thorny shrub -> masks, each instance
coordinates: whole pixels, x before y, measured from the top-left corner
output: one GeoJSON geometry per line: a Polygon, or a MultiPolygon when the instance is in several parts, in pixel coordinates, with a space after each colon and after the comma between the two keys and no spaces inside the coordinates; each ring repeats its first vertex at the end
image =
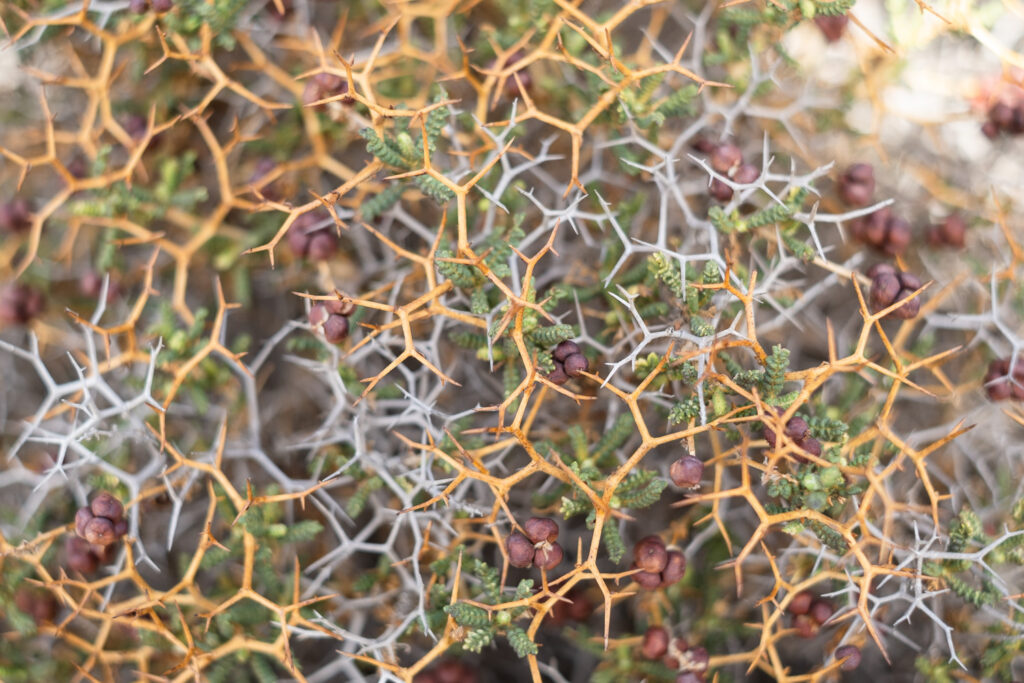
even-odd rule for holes
{"type": "Polygon", "coordinates": [[[0,679],[10,680],[730,681],[753,675],[787,681],[870,680],[1011,679],[1023,675],[1024,464],[1024,235],[1021,212],[1022,22],[1018,7],[998,2],[466,0],[328,2],[312,0],[13,0],[0,6],[7,47],[0,55],[0,451],[0,679]]]}

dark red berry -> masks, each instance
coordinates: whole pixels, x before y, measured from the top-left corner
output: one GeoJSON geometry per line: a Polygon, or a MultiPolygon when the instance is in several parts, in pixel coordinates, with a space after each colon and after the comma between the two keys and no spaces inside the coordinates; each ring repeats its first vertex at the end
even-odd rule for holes
{"type": "Polygon", "coordinates": [[[140,14],[144,13],[148,10],[149,4],[148,0],[130,0],[129,5],[129,10],[135,13],[140,14]]]}
{"type": "Polygon", "coordinates": [[[841,661],[840,670],[848,672],[858,669],[861,659],[861,652],[859,648],[853,645],[846,645],[838,648],[835,652],[835,660],[841,661]]]}
{"type": "Polygon", "coordinates": [[[75,530],[78,535],[84,538],[86,525],[95,517],[88,507],[83,507],[76,512],[75,521],[75,530]]]}
{"type": "Polygon", "coordinates": [[[870,164],[859,163],[849,166],[839,180],[838,193],[841,200],[848,205],[855,206],[865,206],[870,204],[875,187],[873,168],[870,164]]]}
{"type": "Polygon", "coordinates": [[[699,485],[703,474],[704,466],[703,461],[691,455],[687,455],[674,462],[670,467],[670,478],[676,486],[683,487],[694,487],[699,485]]]}
{"type": "Polygon", "coordinates": [[[595,606],[588,598],[586,592],[573,588],[561,600],[557,601],[549,613],[549,618],[553,624],[563,624],[571,621],[578,622],[585,622],[592,614],[595,606]]]}
{"type": "Polygon", "coordinates": [[[882,251],[891,255],[899,255],[903,253],[910,244],[912,236],[910,224],[906,220],[895,217],[888,222],[884,241],[881,246],[882,251]]]}
{"type": "Polygon", "coordinates": [[[730,201],[733,195],[733,190],[728,184],[717,178],[713,178],[709,186],[709,194],[718,201],[724,203],[730,201]]]}
{"type": "Polygon", "coordinates": [[[837,15],[821,15],[815,16],[813,20],[824,36],[827,42],[834,43],[840,40],[845,30],[849,20],[847,15],[843,14],[837,15]]]}
{"type": "Polygon", "coordinates": [[[536,549],[533,561],[536,566],[547,571],[553,570],[562,562],[564,554],[561,546],[557,543],[553,543],[549,545],[543,545],[536,549]]]}
{"type": "Polygon", "coordinates": [[[76,536],[67,538],[65,549],[66,562],[69,569],[85,574],[90,574],[96,571],[100,563],[100,559],[86,540],[76,536]]]}
{"type": "Polygon", "coordinates": [[[567,374],[566,374],[562,363],[555,361],[554,364],[554,370],[547,375],[548,380],[557,385],[565,384],[569,379],[567,374]]]}
{"type": "Polygon", "coordinates": [[[84,537],[89,543],[100,546],[107,546],[116,542],[118,538],[113,521],[104,517],[94,517],[84,526],[84,537]]]}
{"type": "Polygon", "coordinates": [[[991,140],[995,139],[999,133],[999,128],[993,121],[987,121],[982,125],[981,130],[984,136],[991,140]]]}
{"type": "Polygon", "coordinates": [[[581,349],[574,341],[567,340],[558,344],[552,353],[552,356],[555,361],[563,362],[571,355],[581,353],[581,349]]]}
{"type": "Polygon", "coordinates": [[[711,165],[714,170],[723,174],[728,174],[730,170],[743,163],[743,156],[742,152],[738,146],[731,142],[717,145],[711,152],[711,165]]]}
{"type": "Polygon", "coordinates": [[[796,445],[804,451],[816,457],[820,457],[822,452],[822,448],[821,444],[818,440],[808,436],[803,439],[795,441],[796,445]]]}
{"type": "MultiPolygon", "coordinates": [[[[652,590],[659,588],[661,585],[661,574],[643,571],[631,575],[631,576],[635,582],[645,589],[652,590]]],[[[634,569],[638,568],[634,563],[633,567],[634,569]]]]}
{"type": "Polygon", "coordinates": [[[568,377],[576,377],[587,371],[589,365],[585,356],[580,353],[574,353],[565,358],[563,365],[563,370],[568,377]]]}
{"type": "Polygon", "coordinates": [[[762,173],[759,168],[750,164],[742,164],[737,169],[733,179],[736,183],[743,184],[750,184],[756,182],[762,173]]]}
{"type": "Polygon", "coordinates": [[[123,504],[107,491],[100,491],[94,498],[90,505],[90,509],[93,515],[100,517],[104,517],[116,522],[122,518],[124,511],[123,504]]]}
{"type": "Polygon", "coordinates": [[[321,302],[319,302],[310,307],[308,316],[310,325],[314,327],[322,326],[327,319],[329,314],[326,306],[321,302]]]}
{"type": "Polygon", "coordinates": [[[817,624],[822,625],[830,619],[834,612],[833,606],[828,600],[822,599],[813,600],[809,611],[809,615],[817,624]]]}
{"type": "Polygon", "coordinates": [[[901,272],[898,277],[903,289],[915,290],[920,289],[923,285],[922,281],[916,276],[910,273],[901,272]]]}
{"type": "Polygon", "coordinates": [[[559,529],[557,523],[553,520],[549,518],[534,517],[527,520],[523,527],[526,534],[534,543],[546,542],[553,543],[558,539],[559,529]]]}
{"type": "Polygon", "coordinates": [[[535,553],[535,549],[534,545],[526,536],[519,532],[512,532],[506,540],[506,549],[510,565],[521,568],[529,567],[533,562],[535,553]]]}
{"type": "Polygon", "coordinates": [[[1012,107],[1007,104],[1002,102],[998,102],[990,108],[988,115],[989,120],[996,125],[999,130],[1004,131],[1008,131],[1013,124],[1014,112],[1012,107]]]}
{"type": "Polygon", "coordinates": [[[653,626],[648,628],[643,637],[641,648],[641,652],[644,657],[648,659],[657,659],[663,657],[667,651],[670,637],[668,632],[665,628],[658,626],[653,626]]]}
{"type": "MultiPolygon", "coordinates": [[[[921,305],[920,300],[920,296],[909,301],[905,304],[892,312],[892,315],[901,319],[911,319],[915,317],[919,314],[921,305]]],[[[913,294],[913,290],[907,289],[902,289],[896,297],[897,302],[908,298],[913,294]]]]}
{"type": "Polygon", "coordinates": [[[660,573],[666,566],[668,559],[668,553],[665,545],[660,537],[652,535],[644,538],[637,542],[634,547],[634,560],[636,565],[648,573],[660,573]]]}
{"type": "Polygon", "coordinates": [[[685,654],[689,648],[687,641],[681,637],[676,637],[671,644],[668,653],[662,658],[663,664],[669,668],[678,670],[682,665],[679,656],[685,654]]]}
{"type": "Polygon", "coordinates": [[[335,344],[339,344],[348,336],[349,330],[349,322],[347,317],[331,314],[324,323],[323,328],[324,337],[328,343],[335,344]]]}
{"type": "Polygon", "coordinates": [[[338,244],[338,239],[335,233],[328,229],[324,229],[311,234],[308,242],[307,253],[308,258],[315,261],[324,261],[328,259],[337,252],[338,244]]]}
{"type": "Polygon", "coordinates": [[[796,440],[802,439],[808,435],[809,431],[809,426],[806,421],[799,417],[794,417],[788,421],[784,433],[790,438],[796,440]]]}
{"type": "Polygon", "coordinates": [[[953,214],[948,217],[941,223],[930,228],[927,233],[928,242],[933,246],[947,246],[958,249],[964,247],[967,227],[966,221],[958,214],[953,214]]]}
{"type": "Polygon", "coordinates": [[[356,307],[354,303],[350,301],[344,301],[336,299],[334,300],[328,300],[323,302],[328,312],[334,314],[344,316],[351,316],[355,311],[356,307]]]}
{"type": "Polygon", "coordinates": [[[876,312],[885,308],[893,303],[902,287],[900,281],[896,276],[885,273],[875,277],[872,281],[871,287],[869,293],[869,297],[872,308],[876,312]]]}
{"type": "Polygon", "coordinates": [[[164,13],[168,12],[172,9],[174,4],[172,0],[151,0],[152,9],[158,13],[164,13]]]}
{"type": "Polygon", "coordinates": [[[684,577],[686,566],[686,560],[684,554],[677,550],[669,550],[665,567],[661,573],[661,586],[666,587],[675,584],[684,577]]]}
{"type": "Polygon", "coordinates": [[[138,141],[144,139],[148,130],[148,123],[147,119],[137,114],[128,114],[123,117],[121,124],[125,131],[132,140],[138,141]]]}
{"type": "Polygon", "coordinates": [[[898,272],[895,267],[888,263],[880,262],[882,263],[877,263],[870,267],[866,272],[867,277],[873,279],[880,275],[887,274],[897,276],[898,272]]]}
{"type": "Polygon", "coordinates": [[[788,605],[787,610],[794,615],[802,615],[808,613],[814,600],[814,595],[809,591],[802,591],[795,595],[788,605]]]}

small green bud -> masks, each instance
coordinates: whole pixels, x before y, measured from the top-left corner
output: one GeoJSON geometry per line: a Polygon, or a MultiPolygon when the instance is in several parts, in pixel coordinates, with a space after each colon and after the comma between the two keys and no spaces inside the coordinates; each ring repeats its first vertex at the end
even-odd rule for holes
{"type": "Polygon", "coordinates": [[[812,472],[807,472],[800,479],[801,486],[808,491],[818,491],[822,489],[822,482],[818,475],[812,472]]]}
{"type": "Polygon", "coordinates": [[[502,610],[497,612],[494,616],[494,623],[499,626],[505,627],[511,623],[511,613],[505,610],[502,610]]]}
{"type": "Polygon", "coordinates": [[[621,498],[613,495],[609,502],[610,506],[614,508],[621,508],[622,504],[621,498]]]}
{"type": "Polygon", "coordinates": [[[841,485],[845,481],[842,473],[837,467],[830,467],[823,470],[820,475],[821,484],[826,488],[833,488],[841,485]]]}

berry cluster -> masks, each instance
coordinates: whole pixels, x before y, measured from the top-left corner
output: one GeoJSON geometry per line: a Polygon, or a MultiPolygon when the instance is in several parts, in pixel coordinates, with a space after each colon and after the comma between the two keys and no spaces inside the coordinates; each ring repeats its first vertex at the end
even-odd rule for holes
{"type": "Polygon", "coordinates": [[[893,215],[890,207],[884,207],[874,212],[852,220],[850,224],[852,234],[854,238],[886,254],[894,256],[904,254],[911,241],[912,237],[911,226],[906,220],[893,215]]]}
{"type": "Polygon", "coordinates": [[[11,233],[21,233],[27,231],[31,226],[32,220],[31,209],[27,201],[20,198],[16,198],[6,203],[0,204],[0,231],[11,233]]]}
{"type": "Polygon", "coordinates": [[[821,15],[815,16],[813,20],[820,30],[828,43],[834,43],[839,41],[843,34],[847,26],[849,19],[846,14],[839,14],[835,15],[821,15]]]}
{"type": "Polygon", "coordinates": [[[810,591],[803,591],[794,596],[788,607],[788,611],[794,616],[793,625],[801,636],[807,638],[813,637],[818,631],[832,616],[835,610],[831,602],[825,599],[815,597],[810,591]]]}
{"type": "MultiPolygon", "coordinates": [[[[804,419],[795,416],[786,423],[784,430],[785,436],[792,440],[798,448],[816,457],[820,457],[822,450],[822,444],[810,434],[810,427],[804,419]]],[[[763,429],[763,436],[771,448],[775,448],[777,440],[775,431],[766,423],[763,429]]],[[[781,416],[784,411],[776,407],[776,413],[781,416]]],[[[806,462],[806,459],[798,456],[797,461],[806,462]]]]}
{"type": "Polygon", "coordinates": [[[173,0],[130,0],[129,5],[130,11],[139,14],[145,13],[150,9],[157,13],[165,13],[173,9],[174,4],[173,0]]]}
{"type": "Polygon", "coordinates": [[[328,260],[338,249],[338,237],[331,226],[317,228],[313,227],[324,219],[322,212],[311,211],[298,217],[289,229],[287,235],[289,247],[297,257],[320,261],[328,260]]]}
{"type": "Polygon", "coordinates": [[[526,535],[517,531],[511,533],[506,540],[506,547],[509,562],[512,566],[523,568],[533,565],[547,571],[553,570],[560,564],[564,556],[562,547],[556,542],[559,532],[557,523],[550,518],[533,517],[529,519],[523,526],[526,535]]]}
{"type": "Polygon", "coordinates": [[[686,567],[686,558],[679,550],[668,550],[660,537],[652,535],[644,538],[637,542],[634,547],[634,561],[633,568],[642,570],[631,576],[642,588],[651,590],[671,585],[677,582],[683,577],[686,567]]]}
{"type": "Polygon", "coordinates": [[[846,169],[839,179],[837,193],[842,201],[849,206],[860,207],[866,206],[871,203],[875,185],[875,181],[872,165],[865,163],[855,163],[846,169]]]}
{"type": "MultiPolygon", "coordinates": [[[[306,83],[302,96],[303,105],[309,106],[318,101],[337,96],[343,96],[338,102],[348,107],[355,103],[355,99],[348,94],[350,88],[346,79],[334,74],[322,72],[315,75],[306,83]]],[[[316,109],[323,109],[325,105],[318,105],[316,109]]]]}
{"type": "Polygon", "coordinates": [[[648,628],[643,637],[641,648],[641,654],[648,659],[661,659],[664,665],[677,671],[676,683],[703,683],[709,662],[709,655],[705,648],[698,646],[690,647],[684,638],[672,639],[667,629],[660,626],[653,626],[648,628]]]}
{"type": "Polygon", "coordinates": [[[353,303],[336,300],[318,302],[312,306],[309,312],[309,320],[314,329],[321,332],[330,344],[339,344],[349,335],[350,325],[348,318],[356,309],[353,303]]]}
{"type": "Polygon", "coordinates": [[[990,362],[984,381],[986,391],[990,399],[994,401],[1001,401],[1011,399],[1024,401],[1024,357],[1019,357],[1014,365],[1010,359],[997,359],[990,362]]]}
{"type": "Polygon", "coordinates": [[[929,244],[936,247],[945,246],[960,249],[964,247],[967,227],[966,221],[958,214],[952,214],[937,225],[930,226],[926,232],[926,237],[929,244]]]}
{"type": "Polygon", "coordinates": [[[556,368],[546,377],[556,385],[562,385],[571,377],[575,377],[588,370],[589,364],[580,347],[574,342],[567,340],[558,344],[552,353],[552,359],[556,368]]]}
{"type": "Polygon", "coordinates": [[[1024,133],[1024,99],[1013,105],[1000,101],[991,106],[987,115],[988,120],[982,125],[982,132],[988,139],[994,139],[1002,133],[1013,135],[1024,133]]]}
{"type": "MultiPolygon", "coordinates": [[[[705,140],[699,140],[694,147],[699,151],[709,153],[712,168],[717,172],[725,175],[737,183],[748,184],[755,182],[760,176],[760,170],[754,165],[745,163],[741,149],[734,143],[728,142],[715,145],[705,140]]],[[[732,187],[718,178],[713,178],[709,186],[709,194],[715,199],[724,203],[732,199],[734,193],[732,187]]]]}
{"type": "Polygon", "coordinates": [[[471,667],[456,659],[449,659],[441,662],[432,668],[416,675],[413,679],[413,683],[475,683],[479,680],[475,670],[471,667]]]}
{"type": "Polygon", "coordinates": [[[89,506],[81,508],[77,511],[75,518],[75,529],[78,536],[94,546],[107,547],[118,541],[127,531],[127,522],[123,519],[124,508],[121,502],[108,492],[101,491],[93,500],[89,506]]]}
{"type": "MultiPolygon", "coordinates": [[[[909,297],[922,286],[921,280],[913,274],[897,271],[893,266],[883,263],[872,266],[867,272],[867,276],[872,279],[869,295],[870,304],[873,312],[877,312],[909,297]]],[[[903,319],[911,319],[917,316],[920,311],[920,296],[894,310],[890,315],[903,319]]]]}
{"type": "Polygon", "coordinates": [[[687,455],[671,463],[670,469],[670,478],[677,487],[690,488],[697,487],[700,483],[703,475],[704,465],[702,461],[696,457],[691,455],[687,455]]]}
{"type": "Polygon", "coordinates": [[[45,304],[42,293],[22,283],[13,283],[0,290],[0,321],[8,323],[25,324],[38,315],[44,310],[45,304]]]}

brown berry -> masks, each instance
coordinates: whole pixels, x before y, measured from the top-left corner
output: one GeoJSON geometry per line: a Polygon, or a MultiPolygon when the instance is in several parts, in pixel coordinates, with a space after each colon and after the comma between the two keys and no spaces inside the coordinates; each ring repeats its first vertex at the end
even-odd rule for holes
{"type": "Polygon", "coordinates": [[[819,630],[819,624],[808,614],[795,616],[793,624],[800,636],[806,638],[812,638],[819,630]]]}
{"type": "Polygon", "coordinates": [[[830,619],[834,612],[834,608],[828,600],[822,599],[813,600],[808,614],[817,624],[822,625],[830,619]]]}
{"type": "Polygon", "coordinates": [[[85,574],[90,574],[96,571],[100,563],[100,559],[97,554],[93,551],[89,543],[85,540],[76,536],[72,536],[67,539],[65,548],[66,562],[69,569],[85,574]]]}
{"type": "Polygon", "coordinates": [[[762,173],[759,168],[751,164],[742,164],[736,171],[733,179],[736,183],[743,184],[750,184],[756,182],[762,173]]]}
{"type": "Polygon", "coordinates": [[[533,559],[534,564],[539,568],[549,571],[553,570],[562,562],[564,554],[561,546],[557,543],[553,543],[549,545],[543,545],[539,548],[537,548],[533,559]]]}
{"type": "MultiPolygon", "coordinates": [[[[642,571],[631,575],[631,576],[635,582],[645,589],[651,590],[659,588],[661,585],[661,573],[642,571]]],[[[634,563],[633,567],[634,569],[639,568],[634,563]]]]}
{"type": "Polygon", "coordinates": [[[887,224],[885,238],[883,242],[880,246],[883,252],[892,255],[899,255],[903,253],[910,244],[912,237],[910,224],[906,220],[894,217],[887,224]]]}
{"type": "Polygon", "coordinates": [[[871,305],[873,311],[877,312],[886,308],[894,303],[902,287],[899,280],[896,276],[884,273],[873,278],[869,294],[869,298],[871,305]]]}
{"type": "Polygon", "coordinates": [[[587,359],[582,353],[575,353],[566,357],[563,363],[563,370],[568,377],[576,377],[587,370],[589,366],[587,359]]]}
{"type": "Polygon", "coordinates": [[[328,259],[337,252],[338,244],[338,239],[336,235],[332,230],[324,229],[310,234],[307,249],[307,255],[311,260],[318,261],[324,261],[328,259]]]}
{"type": "Polygon", "coordinates": [[[30,586],[21,586],[16,590],[14,602],[18,610],[32,617],[37,625],[53,621],[56,616],[58,607],[56,600],[52,594],[44,589],[30,586]]]}
{"type": "Polygon", "coordinates": [[[873,168],[870,164],[858,163],[850,166],[841,177],[838,186],[838,193],[841,200],[849,206],[865,206],[870,204],[875,187],[873,168]]]}
{"type": "Polygon", "coordinates": [[[803,615],[809,612],[811,605],[814,600],[814,595],[809,591],[801,591],[795,595],[788,605],[787,610],[794,615],[803,615]]]}
{"type": "Polygon", "coordinates": [[[129,10],[137,14],[141,14],[146,12],[148,10],[149,4],[148,0],[130,0],[129,5],[129,10]]]}
{"type": "Polygon", "coordinates": [[[84,526],[84,537],[89,543],[100,546],[109,546],[117,541],[118,536],[114,527],[114,522],[104,517],[94,517],[84,526]]]}
{"type": "Polygon", "coordinates": [[[690,455],[686,455],[672,463],[669,474],[671,479],[676,486],[683,487],[694,487],[699,485],[703,474],[704,466],[703,462],[694,456],[690,455]]]}
{"type": "MultiPolygon", "coordinates": [[[[920,297],[916,297],[903,305],[892,312],[892,315],[901,319],[911,319],[915,317],[919,314],[921,305],[920,301],[920,297]]],[[[903,289],[897,294],[896,301],[898,302],[908,298],[914,293],[911,289],[903,289]]]]}
{"type": "Polygon", "coordinates": [[[644,657],[648,659],[657,659],[663,657],[667,651],[670,637],[668,632],[664,627],[656,626],[652,626],[647,629],[643,637],[641,648],[641,652],[644,657]]]}
{"type": "Polygon", "coordinates": [[[523,568],[528,567],[533,563],[535,552],[534,544],[524,535],[517,531],[511,533],[506,540],[506,549],[510,564],[515,567],[523,568]]]}
{"type": "Polygon", "coordinates": [[[151,0],[152,9],[157,13],[165,13],[173,9],[173,0],[151,0]]]}
{"type": "Polygon", "coordinates": [[[549,518],[534,517],[527,520],[523,527],[526,534],[534,543],[546,542],[553,543],[558,539],[559,529],[557,523],[553,520],[549,518]]]}
{"type": "Polygon", "coordinates": [[[317,327],[323,325],[329,315],[326,307],[323,302],[319,302],[310,307],[308,316],[310,325],[317,327]]]}
{"type": "Polygon", "coordinates": [[[953,214],[944,219],[943,222],[929,229],[928,234],[928,242],[934,246],[947,246],[959,249],[964,247],[967,227],[966,221],[958,214],[953,214]]]}
{"type": "Polygon", "coordinates": [[[328,343],[335,344],[339,344],[348,336],[349,330],[349,322],[347,317],[331,314],[324,323],[323,328],[324,337],[328,343]]]}
{"type": "Polygon", "coordinates": [[[581,353],[581,349],[574,341],[567,340],[558,344],[552,353],[552,356],[555,361],[563,362],[571,355],[581,353]]]}
{"type": "Polygon", "coordinates": [[[881,262],[875,264],[869,268],[866,272],[867,277],[873,279],[880,275],[887,274],[895,276],[898,276],[898,272],[895,267],[888,263],[881,262]]]}
{"type": "Polygon", "coordinates": [[[922,281],[916,276],[910,273],[901,272],[898,277],[903,289],[915,290],[920,289],[923,285],[922,281]]]}
{"type": "Polygon", "coordinates": [[[562,363],[555,361],[554,364],[554,370],[546,376],[548,380],[557,385],[565,384],[569,379],[567,374],[566,374],[562,363]]]}
{"type": "Polygon", "coordinates": [[[85,536],[85,528],[89,521],[90,521],[95,517],[88,507],[83,507],[78,510],[75,517],[75,530],[78,535],[84,538],[85,536]]]}
{"type": "Polygon", "coordinates": [[[661,586],[666,587],[675,584],[684,577],[686,566],[686,559],[682,552],[675,550],[669,550],[665,568],[661,571],[661,586]]]}
{"type": "Polygon", "coordinates": [[[93,515],[100,517],[105,517],[115,522],[123,517],[124,509],[123,504],[107,491],[100,491],[94,498],[90,505],[90,509],[93,515]]]}
{"type": "Polygon", "coordinates": [[[723,174],[728,174],[730,170],[742,163],[743,159],[742,152],[738,146],[731,142],[717,145],[711,152],[711,165],[714,170],[723,174]]]}
{"type": "Polygon", "coordinates": [[[802,439],[808,435],[809,431],[809,426],[806,421],[799,417],[792,417],[787,423],[784,433],[790,438],[796,440],[802,439]]]}
{"type": "Polygon", "coordinates": [[[668,559],[668,553],[665,545],[660,537],[652,535],[644,538],[637,542],[634,547],[634,558],[635,564],[646,572],[653,573],[660,573],[666,566],[668,559]]]}
{"type": "Polygon", "coordinates": [[[724,203],[730,201],[734,193],[732,188],[728,184],[717,178],[713,178],[710,183],[709,188],[709,194],[718,201],[724,203]]]}
{"type": "Polygon", "coordinates": [[[986,121],[981,127],[981,131],[985,137],[991,140],[995,139],[999,133],[999,128],[994,122],[990,121],[986,121]]]}
{"type": "Polygon", "coordinates": [[[859,648],[853,645],[846,645],[838,648],[835,652],[835,659],[841,662],[840,669],[848,672],[858,669],[861,659],[861,652],[859,648]]]}

